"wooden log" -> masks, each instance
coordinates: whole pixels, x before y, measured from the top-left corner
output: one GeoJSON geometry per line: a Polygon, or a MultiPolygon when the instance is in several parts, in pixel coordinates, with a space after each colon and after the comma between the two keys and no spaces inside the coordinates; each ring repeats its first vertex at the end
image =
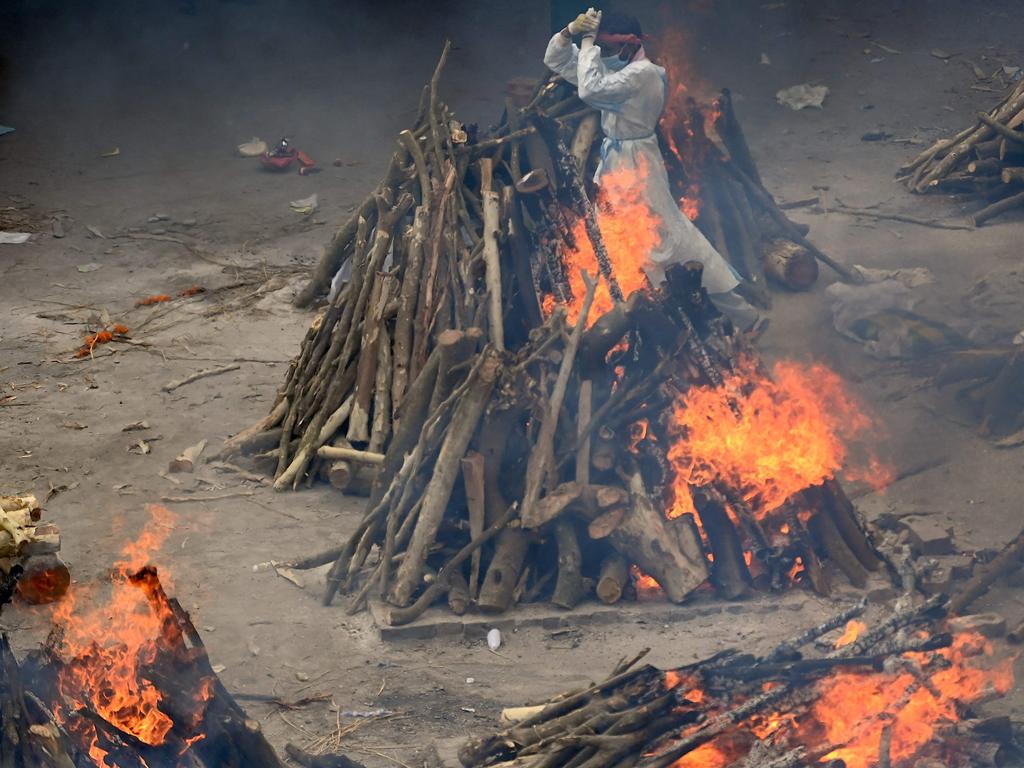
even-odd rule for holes
{"type": "Polygon", "coordinates": [[[477,598],[477,607],[485,613],[500,613],[506,610],[512,603],[516,586],[523,571],[523,567],[530,544],[530,537],[519,527],[509,527],[499,533],[495,546],[495,550],[477,598]]]}
{"type": "Polygon", "coordinates": [[[385,462],[386,455],[379,453],[354,449],[349,446],[340,445],[334,445],[330,446],[324,446],[317,450],[317,455],[321,458],[331,460],[343,460],[362,464],[379,465],[383,465],[385,462]]]}
{"type": "Polygon", "coordinates": [[[439,595],[441,591],[447,584],[450,573],[461,566],[472,553],[498,535],[515,515],[516,511],[515,506],[510,506],[508,510],[494,521],[478,538],[470,541],[443,566],[434,583],[427,587],[412,605],[404,608],[390,608],[388,615],[388,621],[391,626],[400,626],[415,620],[439,595]]]}
{"type": "Polygon", "coordinates": [[[570,150],[575,160],[579,173],[584,176],[587,168],[587,161],[592,151],[600,124],[600,115],[596,113],[589,113],[581,119],[574,134],[570,150]]]}
{"type": "Polygon", "coordinates": [[[449,608],[455,615],[460,616],[464,615],[470,606],[471,600],[469,588],[465,578],[459,569],[453,569],[448,577],[448,589],[447,600],[449,608]]]}
{"type": "Polygon", "coordinates": [[[532,328],[542,325],[543,319],[531,266],[532,254],[527,232],[516,191],[513,187],[502,187],[502,209],[507,225],[507,233],[517,290],[516,295],[524,312],[523,319],[527,328],[532,328]]]}
{"type": "Polygon", "coordinates": [[[1024,192],[1011,195],[988,206],[968,217],[968,222],[973,226],[977,227],[982,226],[985,222],[1010,210],[1024,206],[1024,192]]]}
{"type": "Polygon", "coordinates": [[[822,497],[828,510],[847,545],[864,567],[870,571],[878,571],[882,565],[882,561],[878,556],[866,530],[860,520],[855,509],[838,480],[833,478],[825,482],[822,487],[822,497]]]}
{"type": "Polygon", "coordinates": [[[433,414],[465,378],[465,365],[475,352],[479,343],[485,336],[480,328],[471,328],[464,331],[451,329],[441,332],[438,336],[436,344],[440,356],[437,380],[429,402],[428,412],[433,414]]]}
{"type": "Polygon", "coordinates": [[[611,552],[601,562],[598,579],[595,590],[598,597],[604,604],[614,604],[620,600],[629,581],[629,575],[628,564],[625,558],[618,552],[611,552]]]}
{"type": "Polygon", "coordinates": [[[399,294],[399,308],[395,323],[394,337],[392,391],[392,406],[395,411],[397,424],[397,411],[401,406],[409,383],[411,358],[413,349],[413,329],[424,257],[424,248],[429,220],[429,206],[422,204],[415,211],[413,224],[409,234],[408,254],[402,275],[402,282],[399,294]]]}
{"type": "Polygon", "coordinates": [[[482,352],[483,358],[473,385],[455,408],[432,475],[423,494],[421,510],[404,557],[398,569],[389,598],[395,605],[406,606],[419,585],[422,571],[428,551],[433,544],[450,496],[463,457],[476,430],[478,422],[489,399],[501,367],[496,351],[491,347],[482,352]]]}
{"type": "Polygon", "coordinates": [[[288,411],[289,403],[286,398],[281,398],[275,405],[269,414],[252,425],[224,441],[221,449],[217,456],[221,460],[239,453],[249,453],[269,448],[277,444],[277,440],[263,447],[262,443],[267,440],[263,436],[265,432],[279,426],[288,411]],[[254,448],[254,444],[260,446],[254,448]]]}
{"type": "Polygon", "coordinates": [[[335,234],[325,248],[309,282],[296,297],[294,304],[298,307],[307,307],[319,296],[327,292],[333,278],[345,259],[351,252],[360,219],[366,219],[371,225],[377,209],[376,202],[377,195],[394,188],[407,177],[403,169],[407,153],[403,149],[392,156],[390,164],[383,180],[352,215],[349,219],[335,234]]]}
{"type": "Polygon", "coordinates": [[[555,533],[558,549],[558,574],[551,601],[555,606],[568,610],[574,608],[582,599],[585,593],[582,571],[582,555],[574,523],[566,518],[562,518],[555,522],[555,533]]]}
{"type": "Polygon", "coordinates": [[[385,292],[385,281],[382,276],[372,275],[367,278],[374,280],[368,303],[369,312],[363,321],[362,337],[360,342],[353,404],[348,421],[347,440],[356,443],[367,443],[370,436],[369,423],[371,406],[375,390],[376,375],[383,321],[384,308],[391,297],[385,292]]]}
{"type": "Polygon", "coordinates": [[[948,607],[951,614],[964,615],[965,610],[979,597],[986,592],[993,583],[1001,576],[1021,566],[1021,559],[1024,554],[1024,530],[1021,530],[1000,552],[993,560],[976,571],[973,576],[954,593],[950,599],[948,607]]]}
{"type": "Polygon", "coordinates": [[[374,388],[372,425],[367,451],[372,452],[380,452],[386,444],[392,430],[392,414],[391,391],[393,372],[392,345],[390,334],[386,324],[382,323],[380,330],[380,340],[378,346],[378,357],[374,388]]]}
{"type": "Polygon", "coordinates": [[[763,185],[756,165],[751,154],[740,123],[736,117],[729,89],[723,88],[715,102],[718,114],[714,126],[729,153],[731,160],[759,185],[763,185]]]}
{"type": "MultiPolygon", "coordinates": [[[[484,484],[485,469],[484,464],[484,457],[476,451],[471,451],[461,459],[461,465],[469,518],[470,538],[475,539],[481,535],[485,526],[486,514],[484,484]]],[[[471,598],[476,596],[478,587],[480,567],[480,551],[476,550],[471,557],[470,574],[468,585],[468,591],[471,598]]]]}
{"type": "Polygon", "coordinates": [[[630,561],[637,564],[643,572],[657,580],[671,601],[680,603],[708,578],[707,564],[703,557],[695,557],[680,545],[676,533],[671,533],[663,516],[655,507],[648,496],[640,472],[635,472],[630,475],[629,486],[631,501],[629,511],[618,527],[608,538],[613,547],[630,561]]]}
{"type": "Polygon", "coordinates": [[[996,132],[1001,138],[1020,144],[1024,144],[1024,134],[1011,129],[1002,123],[994,119],[984,112],[978,112],[977,119],[996,132]]]}
{"type": "Polygon", "coordinates": [[[733,526],[725,509],[715,498],[706,497],[698,492],[695,496],[698,512],[714,558],[711,568],[711,581],[719,595],[728,600],[739,598],[747,592],[752,582],[751,577],[744,561],[743,551],[736,530],[733,526]]]}
{"type": "Polygon", "coordinates": [[[967,172],[974,175],[989,176],[999,175],[1002,168],[1002,164],[998,158],[994,157],[972,161],[967,164],[967,172]]]}
{"type": "Polygon", "coordinates": [[[1024,182],[1024,167],[1001,167],[1001,171],[999,171],[1001,179],[1004,184],[1014,184],[1024,182]]]}
{"type": "Polygon", "coordinates": [[[867,572],[856,557],[850,550],[840,533],[832,517],[825,510],[820,510],[811,517],[808,526],[810,531],[831,560],[841,569],[853,586],[862,589],[867,585],[867,572]]]}
{"type": "Polygon", "coordinates": [[[789,240],[779,238],[769,241],[764,252],[764,270],[768,277],[792,290],[803,291],[809,290],[817,280],[819,272],[817,260],[809,250],[789,240]]]}
{"type": "Polygon", "coordinates": [[[500,254],[498,243],[500,206],[498,193],[492,189],[492,162],[490,158],[484,158],[479,161],[481,181],[481,195],[484,216],[483,227],[483,254],[488,305],[489,339],[499,351],[504,351],[504,325],[502,315],[502,288],[500,254]]]}

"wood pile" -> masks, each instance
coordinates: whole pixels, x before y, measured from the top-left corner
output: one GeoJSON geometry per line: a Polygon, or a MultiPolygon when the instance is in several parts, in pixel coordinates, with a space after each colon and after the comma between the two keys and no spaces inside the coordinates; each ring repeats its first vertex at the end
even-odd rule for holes
{"type": "MultiPolygon", "coordinates": [[[[2,735],[0,750],[4,765],[60,768],[114,766],[121,768],[142,768],[146,766],[262,768],[281,768],[281,764],[256,721],[248,718],[214,672],[198,632],[178,602],[165,594],[155,568],[147,566],[130,576],[131,583],[143,591],[154,613],[162,618],[162,634],[156,655],[139,659],[137,687],[140,691],[153,684],[159,692],[159,711],[174,722],[163,734],[141,730],[136,736],[126,725],[92,707],[90,698],[80,696],[64,681],[91,661],[86,658],[64,658],[61,654],[59,633],[54,632],[44,648],[30,656],[20,671],[4,637],[0,647],[0,675],[0,719],[2,735]],[[25,680],[31,681],[31,692],[25,689],[25,680]]],[[[125,697],[118,713],[126,721],[135,712],[131,698],[125,697]]],[[[110,679],[107,695],[113,696],[126,681],[110,679]]]]}
{"type": "Polygon", "coordinates": [[[41,522],[42,510],[35,496],[30,493],[11,496],[0,496],[0,573],[10,576],[14,572],[18,574],[17,591],[21,598],[32,604],[48,603],[59,598],[67,591],[71,579],[69,570],[59,556],[61,541],[59,528],[55,524],[41,522]]]}
{"type": "MultiPolygon", "coordinates": [[[[301,299],[307,302],[327,288],[342,262],[351,260],[351,274],[312,323],[268,417],[226,442],[220,455],[243,454],[274,475],[278,491],[310,484],[318,477],[369,497],[363,522],[345,545],[294,564],[307,568],[333,562],[325,602],[340,589],[358,610],[370,597],[383,596],[393,605],[392,623],[409,622],[444,594],[453,610],[503,611],[517,602],[544,598],[568,609],[593,592],[610,603],[633,591],[638,567],[674,601],[683,601],[710,578],[721,594],[736,598],[755,585],[780,588],[798,564],[821,594],[830,589],[817,553],[827,554],[859,586],[881,562],[837,481],[805,491],[809,529],[791,508],[793,534],[774,542],[733,490],[715,487],[699,489],[700,515],[667,520],[661,507],[669,485],[667,416],[675,399],[691,387],[717,386],[745,360],[757,360],[749,341],[717,313],[701,286],[702,266],[695,262],[670,267],[663,287],[623,291],[587,186],[599,147],[597,114],[580,102],[574,88],[553,77],[509,102],[502,122],[485,138],[455,120],[437,93],[447,46],[411,128],[403,132],[386,177],[332,241],[301,299]],[[594,252],[590,270],[571,270],[566,254],[583,245],[594,252]],[[630,436],[648,423],[652,434],[630,436]],[[603,310],[590,311],[603,294],[603,310]]],[[[788,285],[807,287],[824,259],[763,189],[725,91],[714,107],[720,140],[691,129],[705,120],[694,103],[685,104],[690,124],[662,129],[676,146],[670,171],[676,186],[700,197],[698,222],[749,276],[749,287],[763,288],[762,259],[788,285]]]]}
{"type": "Polygon", "coordinates": [[[863,602],[761,656],[730,649],[697,663],[666,671],[637,663],[643,655],[620,664],[607,679],[582,690],[567,692],[541,705],[506,710],[502,719],[511,724],[499,732],[466,741],[458,755],[465,768],[541,768],[631,766],[642,768],[713,765],[740,768],[797,768],[820,765],[867,766],[909,765],[926,766],[1003,765],[1020,756],[1020,725],[1005,717],[980,719],[971,708],[971,702],[1007,691],[1007,670],[997,667],[981,673],[958,650],[970,643],[984,644],[984,638],[947,635],[941,622],[945,597],[937,597],[914,607],[895,612],[871,629],[852,620],[864,610],[863,602]],[[990,687],[967,694],[946,685],[946,674],[978,674],[990,687]],[[843,639],[824,655],[805,648],[844,626],[843,639]],[[861,690],[864,698],[853,703],[839,699],[861,690]],[[855,637],[850,628],[864,632],[855,637]]]}
{"type": "Polygon", "coordinates": [[[900,169],[898,175],[912,192],[969,193],[983,198],[988,204],[968,218],[972,226],[980,226],[1005,212],[1024,206],[1024,130],[1024,79],[998,105],[987,112],[978,112],[970,125],[955,135],[938,141],[900,169]]]}

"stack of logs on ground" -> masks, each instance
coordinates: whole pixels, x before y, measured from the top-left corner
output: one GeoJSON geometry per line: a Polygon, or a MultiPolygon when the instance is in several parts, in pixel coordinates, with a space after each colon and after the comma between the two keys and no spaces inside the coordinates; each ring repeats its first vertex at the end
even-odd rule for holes
{"type": "MultiPolygon", "coordinates": [[[[856,753],[855,766],[907,766],[907,733],[913,731],[913,713],[932,710],[918,707],[920,697],[943,701],[947,695],[933,680],[947,673],[953,637],[943,631],[944,597],[935,597],[917,606],[894,613],[851,642],[821,656],[810,647],[863,611],[863,602],[759,656],[729,649],[701,662],[666,671],[631,660],[622,662],[608,679],[581,690],[567,692],[543,704],[504,710],[502,719],[512,723],[504,730],[467,741],[458,753],[465,768],[606,768],[612,766],[667,768],[678,765],[710,765],[740,768],[799,768],[822,765],[843,766],[856,753]],[[891,693],[858,703],[827,700],[845,688],[829,684],[844,675],[891,693]],[[854,706],[859,717],[821,723],[822,710],[844,711],[843,706],[854,706]]],[[[1007,717],[978,718],[967,700],[958,700],[958,721],[921,714],[922,736],[910,755],[915,766],[1003,765],[1020,758],[1020,726],[1007,717]]]]}
{"type": "MultiPolygon", "coordinates": [[[[437,93],[447,46],[411,129],[402,132],[385,179],[329,244],[301,303],[326,291],[342,262],[351,260],[351,274],[312,323],[269,416],[227,442],[223,453],[247,453],[274,475],[277,490],[311,484],[320,475],[339,488],[370,495],[363,522],[343,546],[296,564],[303,568],[333,562],[326,602],[339,590],[353,595],[353,610],[380,594],[394,606],[391,623],[408,622],[445,593],[452,610],[503,611],[516,602],[546,599],[569,609],[592,591],[612,603],[628,589],[630,564],[655,578],[671,600],[682,601],[709,578],[708,548],[714,556],[713,581],[722,593],[736,597],[755,583],[743,552],[759,553],[763,583],[781,587],[799,557],[816,590],[829,591],[817,553],[827,553],[857,585],[880,565],[852,507],[836,481],[807,491],[806,508],[815,511],[809,531],[793,512],[791,538],[774,543],[732,489],[707,487],[698,494],[706,542],[689,514],[670,522],[661,511],[669,478],[665,417],[675,398],[692,386],[716,386],[753,349],[708,303],[697,262],[671,268],[665,286],[623,296],[605,249],[586,181],[599,148],[598,118],[562,80],[549,79],[509,106],[501,123],[486,139],[455,120],[437,93]],[[563,257],[581,220],[596,257],[591,274],[570,277],[563,257]],[[613,299],[600,317],[589,311],[598,290],[613,299]],[[629,439],[639,419],[651,423],[651,435],[629,439]]],[[[822,255],[782,213],[762,185],[725,91],[714,112],[720,136],[713,142],[704,131],[705,117],[693,103],[679,105],[689,115],[674,128],[675,151],[666,153],[671,177],[680,190],[700,190],[700,224],[761,297],[765,272],[799,288],[813,282],[822,255]]]]}
{"type": "Polygon", "coordinates": [[[968,218],[972,225],[979,226],[1001,214],[1024,205],[1024,130],[1024,80],[1022,80],[999,105],[987,112],[978,112],[970,125],[952,137],[938,141],[899,170],[899,175],[910,190],[917,193],[972,193],[984,199],[988,204],[968,218]]]}

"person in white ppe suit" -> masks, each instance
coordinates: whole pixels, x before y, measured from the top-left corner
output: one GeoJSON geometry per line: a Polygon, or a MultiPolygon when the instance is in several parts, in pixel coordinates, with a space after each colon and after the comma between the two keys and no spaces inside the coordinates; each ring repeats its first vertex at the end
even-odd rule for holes
{"type": "Polygon", "coordinates": [[[551,38],[544,57],[545,65],[577,87],[581,100],[601,111],[601,125],[604,135],[595,181],[599,187],[604,174],[627,168],[646,170],[643,195],[650,208],[661,218],[661,244],[650,254],[644,270],[653,286],[664,283],[664,271],[669,265],[694,260],[703,263],[703,284],[715,306],[742,330],[750,330],[758,320],[758,312],[734,291],[739,283],[738,275],[678,207],[672,196],[656,133],[656,129],[667,99],[668,83],[665,70],[648,59],[643,48],[641,26],[634,17],[619,13],[610,13],[602,19],[602,12],[590,8],[551,38]],[[579,48],[571,41],[575,35],[583,35],[579,48]]]}

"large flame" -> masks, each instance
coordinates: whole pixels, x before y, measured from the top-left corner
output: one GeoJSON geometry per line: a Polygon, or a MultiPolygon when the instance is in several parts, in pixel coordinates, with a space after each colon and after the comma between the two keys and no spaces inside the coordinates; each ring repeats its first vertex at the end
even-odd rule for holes
{"type": "Polygon", "coordinates": [[[908,654],[909,661],[918,663],[928,682],[924,684],[911,672],[887,673],[839,673],[819,682],[819,696],[811,711],[812,718],[823,728],[828,743],[845,745],[829,755],[829,759],[842,759],[848,768],[870,768],[878,763],[881,732],[886,726],[891,727],[891,758],[893,764],[913,756],[934,737],[939,728],[959,721],[958,706],[976,701],[991,693],[1005,694],[1013,685],[1012,658],[987,668],[981,662],[981,658],[992,655],[992,645],[977,632],[955,635],[953,645],[934,654],[935,661],[929,661],[933,654],[908,654]]]}
{"type": "MultiPolygon", "coordinates": [[[[676,761],[671,768],[720,768],[742,762],[753,740],[772,741],[782,752],[802,746],[810,750],[839,746],[821,761],[841,759],[848,768],[873,768],[878,764],[883,729],[891,729],[890,755],[893,766],[926,753],[947,727],[960,721],[963,708],[991,695],[1004,695],[1014,686],[1013,657],[993,663],[991,643],[977,633],[956,634],[951,647],[928,653],[906,653],[887,671],[837,671],[817,683],[813,703],[788,710],[762,713],[727,731],[676,761]]],[[[688,691],[697,684],[693,675],[672,671],[665,673],[666,689],[685,686],[688,691]]],[[[692,726],[677,734],[681,738],[692,732],[692,726]]],[[[843,635],[847,636],[860,628],[856,626],[843,635]]]]}
{"type": "MultiPolygon", "coordinates": [[[[160,585],[155,578],[132,578],[162,545],[173,528],[174,517],[165,507],[149,504],[150,520],[136,539],[123,547],[119,561],[115,564],[110,599],[104,604],[83,606],[76,590],[71,590],[54,611],[53,619],[62,634],[56,651],[63,660],[58,682],[60,697],[56,713],[88,746],[88,752],[97,765],[114,767],[106,760],[107,752],[100,747],[94,726],[86,718],[74,718],[76,710],[83,708],[96,714],[115,728],[152,747],[163,744],[174,725],[173,719],[160,708],[163,697],[158,687],[148,678],[148,667],[155,661],[160,650],[170,648],[168,630],[177,624],[165,601],[152,599],[160,585]]],[[[205,683],[198,692],[196,725],[201,719],[211,690],[205,683]]]]}
{"type": "Polygon", "coordinates": [[[695,512],[689,487],[721,482],[737,491],[760,519],[779,507],[795,493],[834,477],[848,459],[850,442],[864,434],[873,425],[846,390],[837,374],[822,364],[805,365],[786,361],[775,364],[770,378],[748,364],[726,378],[723,387],[695,387],[686,392],[676,404],[670,429],[673,440],[668,456],[675,475],[673,504],[669,517],[695,512]]]}
{"type": "MultiPolygon", "coordinates": [[[[650,208],[645,194],[648,169],[647,162],[641,155],[637,167],[613,170],[603,174],[597,200],[599,228],[608,254],[613,274],[625,297],[638,290],[646,290],[649,286],[643,267],[649,256],[662,242],[661,217],[650,208]]],[[[568,322],[575,323],[578,318],[586,290],[580,271],[585,270],[592,275],[599,274],[599,266],[583,220],[579,219],[574,228],[575,250],[567,248],[564,254],[572,298],[567,310],[568,322]]],[[[614,306],[607,282],[601,278],[589,317],[590,324],[614,306]]]]}

